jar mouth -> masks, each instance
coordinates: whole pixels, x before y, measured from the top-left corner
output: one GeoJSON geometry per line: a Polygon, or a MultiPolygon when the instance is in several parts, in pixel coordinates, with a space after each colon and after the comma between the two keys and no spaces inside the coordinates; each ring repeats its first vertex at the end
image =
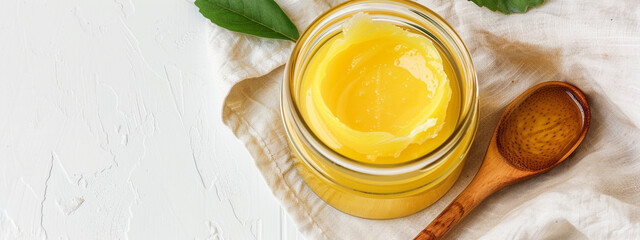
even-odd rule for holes
{"type": "MultiPolygon", "coordinates": [[[[333,7],[314,20],[304,32],[298,40],[285,67],[283,86],[281,94],[281,111],[283,122],[289,116],[294,129],[284,128],[291,143],[293,130],[314,153],[324,157],[335,164],[352,171],[374,175],[395,175],[422,170],[426,170],[435,165],[452,151],[462,139],[468,128],[472,127],[473,117],[477,112],[478,106],[477,102],[478,90],[475,70],[469,53],[459,36],[441,17],[429,9],[417,3],[406,0],[357,0],[346,2],[333,7]],[[462,99],[461,109],[458,122],[454,131],[442,144],[432,151],[422,156],[407,162],[392,164],[380,164],[366,163],[348,158],[330,148],[319,139],[311,130],[304,120],[294,98],[304,68],[320,45],[339,33],[343,22],[358,12],[366,12],[376,18],[409,28],[432,39],[444,52],[458,76],[455,80],[459,82],[462,99]]],[[[297,145],[293,144],[294,150],[300,152],[297,145]]]]}

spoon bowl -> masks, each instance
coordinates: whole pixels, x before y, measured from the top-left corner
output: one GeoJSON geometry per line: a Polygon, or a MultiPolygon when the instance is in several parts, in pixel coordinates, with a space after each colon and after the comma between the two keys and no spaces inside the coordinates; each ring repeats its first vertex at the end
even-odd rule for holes
{"type": "Polygon", "coordinates": [[[590,124],[590,109],[585,95],[577,88],[567,83],[554,81],[539,84],[527,90],[508,105],[498,123],[482,164],[478,172],[467,188],[460,193],[428,226],[417,235],[414,239],[440,239],[476,206],[487,197],[493,193],[505,187],[530,178],[549,170],[565,160],[578,146],[583,141],[590,124]]]}
{"type": "Polygon", "coordinates": [[[495,135],[497,147],[500,154],[508,162],[518,169],[536,172],[541,171],[543,172],[563,161],[578,145],[584,137],[590,121],[588,112],[589,108],[586,99],[580,90],[566,83],[560,82],[547,82],[532,88],[523,94],[508,107],[500,121],[495,135]]]}

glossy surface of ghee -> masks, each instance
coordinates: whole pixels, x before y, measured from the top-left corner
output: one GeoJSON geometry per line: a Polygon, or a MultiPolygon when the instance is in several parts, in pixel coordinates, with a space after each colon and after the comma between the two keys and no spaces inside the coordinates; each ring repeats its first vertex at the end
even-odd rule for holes
{"type": "Polygon", "coordinates": [[[443,57],[430,39],[423,35],[411,32],[391,23],[373,21],[367,14],[356,14],[343,25],[343,31],[323,44],[311,59],[302,77],[299,104],[301,114],[315,135],[330,148],[346,157],[366,163],[383,164],[396,164],[410,161],[426,154],[438,147],[448,138],[455,129],[460,111],[460,91],[456,81],[449,78],[452,71],[450,65],[443,62],[443,57]]]}

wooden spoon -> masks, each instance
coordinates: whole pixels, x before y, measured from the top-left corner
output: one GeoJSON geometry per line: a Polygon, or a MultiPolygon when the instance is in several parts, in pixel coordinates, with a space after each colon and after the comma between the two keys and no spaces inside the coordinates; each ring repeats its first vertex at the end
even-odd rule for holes
{"type": "Polygon", "coordinates": [[[585,96],[578,88],[563,82],[545,82],[530,88],[514,100],[506,109],[499,121],[479,171],[469,185],[428,226],[415,237],[415,239],[440,239],[476,206],[491,194],[507,186],[530,178],[549,170],[567,158],[583,140],[590,124],[590,109],[585,96]]]}

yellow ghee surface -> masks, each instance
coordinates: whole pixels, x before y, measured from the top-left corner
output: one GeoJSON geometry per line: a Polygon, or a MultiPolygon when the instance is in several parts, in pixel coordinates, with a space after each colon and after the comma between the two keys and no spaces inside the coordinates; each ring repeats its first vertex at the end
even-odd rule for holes
{"type": "Polygon", "coordinates": [[[344,24],[342,32],[324,43],[310,60],[300,82],[299,109],[307,124],[318,138],[335,151],[349,158],[366,163],[383,164],[395,164],[410,161],[426,154],[438,147],[451,135],[457,125],[460,108],[460,97],[459,88],[455,79],[451,80],[447,75],[452,72],[451,65],[443,63],[443,57],[430,39],[422,35],[414,33],[387,22],[374,21],[367,14],[357,14],[344,24]]]}

